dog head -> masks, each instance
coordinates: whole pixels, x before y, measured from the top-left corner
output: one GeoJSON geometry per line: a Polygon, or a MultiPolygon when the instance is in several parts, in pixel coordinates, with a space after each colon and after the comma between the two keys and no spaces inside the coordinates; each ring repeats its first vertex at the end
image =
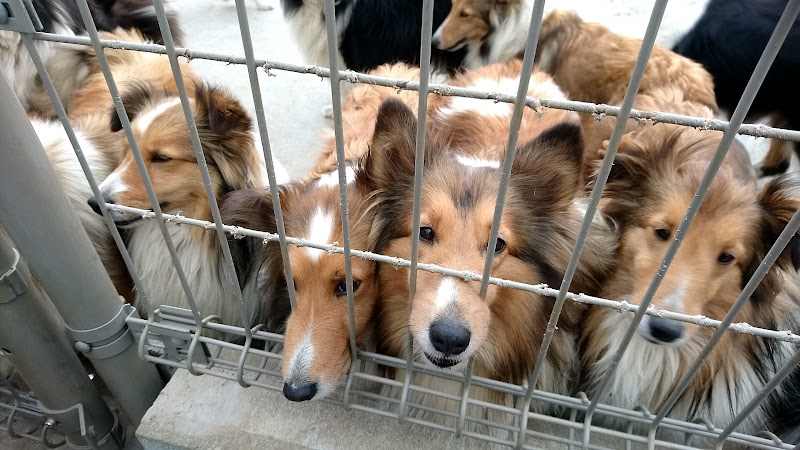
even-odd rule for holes
{"type": "MultiPolygon", "coordinates": [[[[557,285],[563,275],[582,215],[575,206],[582,149],[580,127],[571,123],[564,123],[546,130],[538,137],[518,148],[512,169],[506,204],[500,224],[497,242],[491,249],[487,249],[501,176],[501,161],[481,159],[449,149],[430,139],[425,151],[419,235],[419,262],[482,274],[488,250],[494,253],[491,276],[524,282],[557,285]]],[[[415,341],[414,348],[438,367],[457,367],[474,355],[481,356],[486,348],[514,340],[515,347],[527,349],[538,341],[527,334],[532,327],[521,326],[511,330],[497,325],[498,316],[514,316],[514,306],[526,302],[534,308],[518,315],[528,324],[528,313],[547,322],[547,301],[543,298],[508,298],[523,292],[490,285],[485,300],[480,296],[480,283],[423,271],[418,272],[410,314],[403,308],[408,294],[408,272],[381,268],[381,332],[403,340],[409,326],[415,341]],[[394,308],[386,305],[391,297],[402,307],[394,308]],[[507,340],[497,337],[505,332],[507,340]]],[[[388,101],[381,106],[373,141],[370,172],[384,197],[375,227],[379,234],[377,250],[385,254],[410,259],[411,252],[416,120],[409,109],[397,101],[388,101]]],[[[497,367],[514,362],[493,360],[488,355],[485,365],[497,367]]],[[[578,278],[592,278],[585,271],[578,278]]]]}
{"type": "MultiPolygon", "coordinates": [[[[122,97],[143,161],[162,211],[170,213],[182,212],[192,218],[207,219],[211,217],[209,204],[183,111],[179,98],[141,83],[123,93],[122,97]]],[[[260,161],[256,152],[251,131],[252,121],[242,105],[229,93],[219,87],[200,85],[190,101],[193,115],[210,175],[214,193],[217,198],[232,190],[250,187],[250,181],[259,169],[260,161]]],[[[147,210],[152,208],[149,197],[133,154],[129,148],[120,165],[99,185],[104,201],[147,210]]],[[[112,216],[117,226],[134,226],[142,216],[113,211],[112,216]]],[[[122,130],[121,119],[113,111],[109,130],[118,133],[122,130]]],[[[92,198],[89,203],[99,212],[96,199],[92,198]]]]}
{"type": "MultiPolygon", "coordinates": [[[[350,366],[350,328],[344,255],[315,248],[288,245],[288,253],[296,296],[296,305],[286,324],[283,359],[284,394],[289,400],[300,401],[323,398],[332,392],[346,376],[350,366]]],[[[318,244],[344,245],[338,181],[338,173],[334,171],[311,181],[301,181],[281,187],[280,198],[286,235],[303,238],[318,244]]],[[[370,235],[375,208],[373,190],[360,168],[360,163],[347,169],[351,249],[366,251],[372,248],[370,235]]],[[[245,190],[232,192],[225,199],[222,210],[224,223],[275,233],[277,229],[270,195],[264,191],[245,190]]],[[[373,314],[376,295],[376,262],[352,257],[352,283],[356,340],[362,342],[373,314]]],[[[265,248],[260,240],[251,239],[243,243],[249,255],[242,259],[254,270],[266,270],[271,281],[283,284],[285,273],[280,251],[275,243],[271,249],[265,248]]]]}
{"type": "MultiPolygon", "coordinates": [[[[722,319],[800,203],[796,197],[789,194],[789,186],[785,180],[773,181],[759,192],[751,181],[741,178],[734,169],[725,164],[717,175],[684,240],[652,300],[653,307],[690,315],[704,315],[717,320],[722,319]]],[[[719,138],[683,139],[685,129],[650,137],[624,138],[604,193],[603,210],[619,222],[621,233],[618,273],[606,295],[639,304],[652,281],[697,189],[708,163],[704,156],[718,144],[719,138]]],[[[645,316],[638,329],[639,334],[649,342],[659,345],[679,345],[710,331],[705,328],[653,316],[645,316]]],[[[792,255],[797,253],[798,241],[796,237],[750,299],[751,307],[756,308],[771,301],[781,289],[781,268],[792,267],[792,255]]]]}
{"type": "Polygon", "coordinates": [[[518,4],[520,0],[453,0],[449,14],[435,32],[432,39],[433,45],[442,50],[456,51],[468,44],[480,44],[493,29],[492,17],[504,18],[510,10],[518,4]]]}

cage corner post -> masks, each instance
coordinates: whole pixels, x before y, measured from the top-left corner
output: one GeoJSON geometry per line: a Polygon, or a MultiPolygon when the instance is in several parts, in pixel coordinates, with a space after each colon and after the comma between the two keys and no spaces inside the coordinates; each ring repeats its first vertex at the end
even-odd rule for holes
{"type": "Polygon", "coordinates": [[[70,332],[73,343],[81,342],[86,355],[132,422],[137,425],[154,401],[163,385],[155,367],[138,358],[133,336],[125,320],[129,308],[123,305],[66,195],[23,108],[6,78],[0,75],[0,212],[0,224],[16,244],[19,251],[27,260],[70,332]]]}

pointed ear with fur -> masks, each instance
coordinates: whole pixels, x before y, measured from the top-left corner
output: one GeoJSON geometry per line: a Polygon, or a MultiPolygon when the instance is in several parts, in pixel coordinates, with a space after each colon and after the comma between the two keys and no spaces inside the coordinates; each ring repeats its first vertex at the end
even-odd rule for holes
{"type": "MultiPolygon", "coordinates": [[[[625,222],[620,220],[639,208],[638,200],[642,197],[638,194],[644,186],[644,178],[652,169],[649,165],[648,154],[635,143],[637,142],[624,135],[616,155],[603,192],[603,211],[610,217],[618,221],[624,226],[625,222]]],[[[589,182],[589,189],[593,188],[596,181],[597,172],[602,163],[602,158],[596,162],[596,169],[589,182]]],[[[607,151],[607,141],[603,144],[607,151]]],[[[605,157],[605,150],[600,156],[605,157]]]]}
{"type": "MultiPolygon", "coordinates": [[[[157,98],[164,94],[153,87],[150,83],[140,82],[133,82],[123,88],[120,93],[121,99],[126,111],[129,121],[133,122],[141,110],[157,98]]],[[[110,112],[110,131],[115,132],[119,131],[123,128],[120,118],[117,113],[116,109],[112,106],[110,112]]]]}
{"type": "Polygon", "coordinates": [[[251,179],[261,163],[257,156],[252,133],[252,119],[239,101],[226,90],[215,86],[200,84],[197,88],[195,95],[195,118],[203,145],[205,156],[210,159],[219,170],[224,183],[223,192],[257,186],[252,186],[251,179]]]}
{"type": "MultiPolygon", "coordinates": [[[[224,224],[273,233],[277,230],[272,200],[269,190],[244,189],[230,192],[221,199],[220,206],[221,217],[224,224]]],[[[276,242],[265,243],[260,239],[250,237],[238,238],[228,235],[228,240],[240,284],[243,285],[248,276],[261,265],[263,259],[277,252],[278,257],[279,271],[282,271],[282,264],[280,256],[280,251],[276,242]]],[[[273,262],[269,260],[263,262],[273,262]]]]}
{"type": "Polygon", "coordinates": [[[517,149],[512,169],[512,182],[523,192],[531,193],[530,199],[541,207],[557,210],[572,202],[575,197],[581,175],[581,167],[583,152],[583,142],[580,126],[569,123],[563,123],[550,128],[533,140],[523,145],[517,149]]]}
{"type": "MultiPolygon", "coordinates": [[[[800,196],[794,194],[800,186],[799,182],[782,177],[773,180],[766,184],[759,193],[758,200],[762,210],[762,220],[759,235],[759,241],[756,245],[757,250],[745,271],[743,278],[743,284],[748,281],[779,236],[800,206],[800,196]]],[[[800,236],[795,234],[778,258],[775,264],[760,284],[753,295],[753,301],[768,301],[776,296],[782,288],[780,269],[795,273],[800,266],[800,236]]]]}
{"type": "Polygon", "coordinates": [[[372,183],[375,189],[390,190],[399,186],[407,186],[413,184],[415,165],[415,151],[416,147],[417,119],[413,112],[403,103],[399,99],[391,98],[384,101],[379,108],[375,129],[365,167],[365,171],[372,183]]]}

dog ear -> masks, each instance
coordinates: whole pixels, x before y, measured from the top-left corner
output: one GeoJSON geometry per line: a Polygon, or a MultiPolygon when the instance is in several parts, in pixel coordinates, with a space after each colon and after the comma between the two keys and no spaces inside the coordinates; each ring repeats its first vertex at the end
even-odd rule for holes
{"type": "MultiPolygon", "coordinates": [[[[224,224],[273,233],[277,231],[272,199],[268,190],[245,189],[233,191],[223,196],[220,202],[220,214],[224,224]]],[[[260,239],[248,237],[227,236],[240,284],[242,284],[252,271],[260,265],[260,259],[271,253],[277,252],[279,265],[281,260],[278,244],[272,241],[266,244],[260,239]]]]}
{"type": "Polygon", "coordinates": [[[407,186],[412,184],[415,170],[415,157],[417,126],[417,119],[413,112],[401,101],[395,98],[389,98],[382,103],[379,109],[369,153],[365,163],[365,173],[371,181],[375,189],[390,189],[400,186],[407,186]]]}
{"type": "Polygon", "coordinates": [[[560,209],[567,203],[571,203],[577,191],[580,178],[583,149],[583,142],[581,129],[577,124],[563,123],[550,128],[531,141],[517,149],[512,168],[512,181],[521,188],[521,192],[531,193],[530,198],[539,205],[554,209],[560,209]]]}
{"type": "MultiPolygon", "coordinates": [[[[758,201],[762,211],[762,219],[755,251],[743,277],[743,284],[748,281],[779,236],[800,206],[800,196],[795,194],[800,184],[796,181],[781,177],[768,182],[759,192],[758,201]]],[[[752,297],[755,302],[767,301],[775,297],[782,288],[782,279],[781,270],[789,271],[793,277],[800,265],[800,236],[795,234],[778,258],[775,264],[764,278],[757,288],[752,297]]]]}
{"type": "MultiPolygon", "coordinates": [[[[140,82],[132,82],[121,89],[120,95],[122,103],[125,108],[129,121],[133,122],[141,110],[155,99],[161,93],[154,88],[150,83],[140,82]]],[[[110,112],[110,131],[115,132],[120,131],[123,127],[119,116],[114,106],[112,106],[110,112]]]]}
{"type": "Polygon", "coordinates": [[[252,119],[238,100],[226,90],[218,87],[199,84],[195,94],[195,119],[203,145],[204,154],[218,168],[224,184],[222,192],[259,186],[254,186],[252,182],[261,162],[256,152],[252,130],[252,119]]]}

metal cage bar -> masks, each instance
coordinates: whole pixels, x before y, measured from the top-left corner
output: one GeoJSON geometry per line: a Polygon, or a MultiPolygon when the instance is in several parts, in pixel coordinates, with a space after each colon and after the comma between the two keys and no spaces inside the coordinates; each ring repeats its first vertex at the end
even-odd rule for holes
{"type": "MultiPolygon", "coordinates": [[[[199,333],[202,329],[202,320],[187,279],[177,255],[174,244],[163,220],[162,212],[149,176],[140,150],[133,134],[132,128],[109,64],[102,48],[99,44],[99,36],[86,0],[79,0],[77,4],[91,41],[94,47],[97,58],[114,103],[115,110],[118,115],[135,160],[153,210],[176,271],[198,327],[199,333]]],[[[98,199],[99,204],[103,199],[98,199]]]]}
{"type": "Polygon", "coordinates": [[[257,122],[268,175],[270,193],[272,200],[283,263],[286,277],[288,294],[292,311],[296,306],[296,293],[292,273],[291,264],[288,253],[283,215],[275,173],[270,140],[265,116],[261,90],[256,71],[256,65],[249,24],[246,9],[244,5],[244,0],[236,0],[237,16],[245,54],[245,62],[247,66],[248,74],[255,107],[257,122]]]}
{"type": "Polygon", "coordinates": [[[625,351],[634,333],[644,314],[644,308],[648,307],[654,296],[664,275],[675,256],[687,230],[693,221],[729,149],[737,130],[742,123],[782,44],[791,28],[792,23],[800,10],[800,0],[790,0],[763,53],[750,79],[715,152],[691,202],[684,218],[675,233],[675,237],[667,250],[660,266],[643,298],[640,309],[635,315],[612,360],[599,390],[594,397],[586,414],[584,434],[584,446],[588,444],[591,420],[597,404],[607,391],[610,386],[612,378],[625,351]]]}
{"type": "MultiPolygon", "coordinates": [[[[357,357],[355,326],[351,250],[351,245],[349,207],[347,189],[347,163],[345,159],[344,140],[342,125],[342,111],[340,81],[340,74],[338,64],[338,36],[336,28],[335,5],[335,0],[325,0],[324,7],[327,38],[327,46],[330,68],[330,83],[332,100],[335,142],[337,159],[338,185],[340,200],[342,230],[343,234],[346,294],[348,307],[349,340],[351,356],[351,366],[355,364],[357,357]]],[[[346,395],[345,404],[349,403],[349,399],[346,395]]]]}
{"type": "Polygon", "coordinates": [[[223,229],[221,215],[214,190],[213,184],[201,143],[191,104],[182,75],[172,35],[162,0],[154,0],[153,2],[159,27],[164,41],[177,90],[186,121],[196,160],[198,164],[217,233],[224,259],[223,282],[229,292],[233,293],[234,301],[238,303],[247,341],[252,340],[251,327],[252,318],[248,315],[243,294],[239,284],[228,241],[223,229]]]}
{"type": "MultiPolygon", "coordinates": [[[[427,106],[427,87],[430,79],[433,12],[433,0],[423,0],[422,7],[422,16],[420,54],[420,91],[417,115],[417,123],[414,182],[413,187],[413,203],[410,270],[409,275],[409,320],[416,290],[419,244],[420,228],[420,216],[426,142],[427,106]]],[[[408,390],[413,374],[413,337],[409,328],[407,340],[405,376],[398,414],[401,420],[406,418],[408,390]]]]}

